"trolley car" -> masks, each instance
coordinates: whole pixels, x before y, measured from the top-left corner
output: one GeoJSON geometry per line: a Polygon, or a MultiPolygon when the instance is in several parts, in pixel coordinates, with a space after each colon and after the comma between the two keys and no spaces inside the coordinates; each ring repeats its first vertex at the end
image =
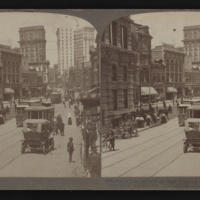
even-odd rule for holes
{"type": "Polygon", "coordinates": [[[61,93],[59,92],[55,92],[51,93],[51,102],[53,103],[57,103],[55,104],[60,103],[62,102],[61,96],[61,93]]]}

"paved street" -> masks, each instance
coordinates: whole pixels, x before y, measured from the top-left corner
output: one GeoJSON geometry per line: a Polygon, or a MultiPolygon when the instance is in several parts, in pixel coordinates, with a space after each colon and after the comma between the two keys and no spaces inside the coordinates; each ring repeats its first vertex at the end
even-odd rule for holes
{"type": "Polygon", "coordinates": [[[22,155],[21,152],[21,139],[23,139],[22,128],[17,128],[15,118],[6,122],[6,124],[0,126],[1,129],[0,134],[0,177],[75,177],[81,177],[85,175],[82,172],[82,167],[80,161],[80,144],[82,141],[82,136],[80,128],[76,127],[73,108],[64,108],[62,104],[56,104],[56,109],[55,115],[61,114],[65,125],[65,136],[61,137],[60,134],[54,137],[55,143],[55,149],[44,156],[41,152],[27,152],[22,155]],[[74,163],[70,163],[69,161],[67,149],[67,144],[69,137],[73,137],[74,141],[74,146],[75,150],[73,155],[73,159],[74,163]],[[67,113],[70,112],[72,117],[72,125],[67,125],[67,113]]]}
{"type": "Polygon", "coordinates": [[[174,118],[176,119],[171,120],[166,124],[145,130],[139,133],[140,137],[129,139],[120,139],[116,140],[116,151],[107,152],[102,154],[102,177],[134,177],[173,176],[200,176],[200,159],[199,152],[189,152],[185,154],[183,152],[183,139],[185,138],[184,127],[178,127],[178,118],[174,118]]]}

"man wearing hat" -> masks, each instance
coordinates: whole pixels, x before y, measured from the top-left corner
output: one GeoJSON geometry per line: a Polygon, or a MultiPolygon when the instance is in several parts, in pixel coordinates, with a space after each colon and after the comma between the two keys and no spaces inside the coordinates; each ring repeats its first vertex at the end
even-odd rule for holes
{"type": "Polygon", "coordinates": [[[100,155],[97,151],[97,147],[95,146],[93,146],[92,149],[92,153],[90,153],[88,157],[87,168],[90,174],[90,176],[96,178],[96,177],[100,177],[100,155]]]}

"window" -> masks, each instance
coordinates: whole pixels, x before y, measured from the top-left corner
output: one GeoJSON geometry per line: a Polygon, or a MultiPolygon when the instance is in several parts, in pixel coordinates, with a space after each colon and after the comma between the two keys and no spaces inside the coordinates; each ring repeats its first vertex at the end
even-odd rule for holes
{"type": "Polygon", "coordinates": [[[110,44],[112,44],[116,46],[117,44],[117,38],[116,34],[117,30],[116,28],[117,26],[116,22],[112,22],[109,26],[109,34],[110,44]]]}
{"type": "Polygon", "coordinates": [[[123,81],[127,81],[127,67],[125,65],[123,68],[123,81]]]}
{"type": "Polygon", "coordinates": [[[113,98],[113,110],[117,110],[117,90],[112,90],[113,98]]]}
{"type": "Polygon", "coordinates": [[[128,98],[127,89],[125,89],[123,90],[124,96],[124,108],[128,108],[128,98]]]}
{"type": "Polygon", "coordinates": [[[112,81],[116,81],[117,80],[117,76],[116,65],[114,63],[112,66],[112,78],[111,76],[112,81]]]}
{"type": "Polygon", "coordinates": [[[125,26],[121,26],[121,47],[123,48],[127,48],[127,28],[125,26]]]}

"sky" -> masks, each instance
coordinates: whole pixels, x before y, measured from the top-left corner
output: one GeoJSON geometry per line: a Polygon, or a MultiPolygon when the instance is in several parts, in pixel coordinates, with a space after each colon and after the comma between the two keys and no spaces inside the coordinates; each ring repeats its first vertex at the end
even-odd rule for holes
{"type": "Polygon", "coordinates": [[[43,13],[37,13],[13,12],[5,13],[7,12],[4,13],[0,13],[0,44],[9,45],[13,48],[15,47],[19,47],[19,32],[18,32],[20,27],[24,27],[41,25],[44,26],[46,33],[46,60],[50,60],[50,66],[53,67],[53,65],[57,63],[57,42],[56,31],[58,27],[68,27],[68,26],[76,28],[77,26],[77,21],[80,27],[88,26],[93,27],[90,23],[80,18],[67,15],[43,13]]]}
{"type": "Polygon", "coordinates": [[[141,25],[146,25],[149,27],[149,31],[152,37],[153,37],[152,42],[152,48],[163,43],[167,43],[172,44],[176,46],[183,46],[183,30],[184,26],[199,25],[200,25],[200,12],[184,12],[180,11],[178,12],[161,12],[157,13],[141,14],[131,15],[131,19],[136,23],[143,24],[141,25]],[[175,29],[176,31],[173,30],[175,29]]]}

